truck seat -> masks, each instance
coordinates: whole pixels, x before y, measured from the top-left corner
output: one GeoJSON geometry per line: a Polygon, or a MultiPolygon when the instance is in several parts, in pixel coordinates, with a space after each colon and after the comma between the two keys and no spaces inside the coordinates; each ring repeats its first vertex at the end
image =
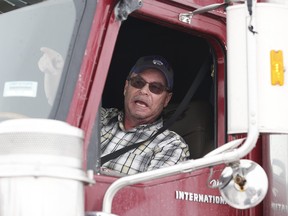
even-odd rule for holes
{"type": "MultiPolygon", "coordinates": [[[[185,110],[178,118],[169,129],[177,133],[184,138],[189,147],[190,154],[190,158],[194,159],[202,157],[210,151],[214,149],[213,126],[214,128],[213,113],[213,109],[211,104],[207,101],[192,101],[185,110]]],[[[163,114],[164,121],[168,119],[174,112],[177,108],[178,104],[169,104],[165,109],[163,114]]]]}

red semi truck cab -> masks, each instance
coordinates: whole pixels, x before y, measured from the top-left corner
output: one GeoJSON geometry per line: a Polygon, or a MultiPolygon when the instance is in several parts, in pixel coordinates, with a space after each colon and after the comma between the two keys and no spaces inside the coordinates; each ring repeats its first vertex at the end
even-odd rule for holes
{"type": "MultiPolygon", "coordinates": [[[[5,123],[36,119],[33,130],[47,122],[49,134],[57,132],[49,121],[62,122],[83,132],[81,151],[81,169],[88,172],[87,177],[81,172],[76,180],[85,182],[81,199],[70,205],[78,210],[74,215],[98,216],[113,215],[129,216],[190,215],[240,215],[255,216],[288,215],[287,189],[288,116],[286,112],[288,105],[287,94],[288,82],[285,68],[287,64],[288,34],[284,22],[288,20],[288,6],[286,2],[269,1],[161,0],[103,0],[99,1],[83,0],[7,0],[0,2],[0,55],[1,69],[0,84],[1,88],[0,103],[0,136],[7,134],[5,123]],[[155,54],[164,56],[173,67],[175,80],[172,100],[162,114],[166,121],[177,108],[199,72],[205,73],[187,107],[170,128],[180,134],[189,146],[191,157],[189,161],[169,167],[129,176],[124,176],[101,168],[99,107],[123,108],[123,90],[126,77],[138,57],[155,54]]],[[[33,215],[23,209],[12,213],[5,207],[0,208],[4,216],[33,215]]],[[[34,215],[49,215],[41,207],[34,215]]],[[[71,176],[57,174],[49,177],[64,179],[71,176]]],[[[72,215],[64,211],[55,211],[52,215],[72,215]]],[[[69,206],[69,200],[63,199],[64,206],[69,206]]],[[[0,174],[0,181],[8,177],[0,174]]],[[[21,122],[17,128],[26,126],[21,122]]],[[[34,172],[36,178],[43,176],[34,172]]],[[[26,199],[25,205],[30,205],[26,199]]]]}

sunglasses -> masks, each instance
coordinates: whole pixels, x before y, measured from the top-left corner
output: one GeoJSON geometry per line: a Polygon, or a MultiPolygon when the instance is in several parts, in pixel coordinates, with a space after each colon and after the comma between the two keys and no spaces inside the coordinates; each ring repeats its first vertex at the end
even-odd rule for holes
{"type": "Polygon", "coordinates": [[[147,84],[149,84],[149,91],[153,93],[158,95],[162,93],[164,91],[169,91],[169,88],[165,86],[160,83],[156,82],[152,82],[150,83],[145,81],[141,76],[137,75],[138,76],[131,77],[127,79],[132,87],[139,89],[141,89],[147,84]]]}

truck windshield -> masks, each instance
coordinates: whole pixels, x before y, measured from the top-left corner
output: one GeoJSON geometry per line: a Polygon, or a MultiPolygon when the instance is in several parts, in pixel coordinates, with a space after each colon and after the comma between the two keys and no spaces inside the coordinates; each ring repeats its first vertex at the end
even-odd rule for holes
{"type": "Polygon", "coordinates": [[[23,7],[0,14],[0,21],[1,30],[0,39],[0,70],[1,74],[0,79],[0,121],[13,118],[27,117],[38,118],[48,118],[52,110],[53,106],[57,105],[57,99],[61,93],[59,84],[65,75],[65,67],[69,54],[69,48],[76,20],[76,12],[74,0],[48,0],[23,7]]]}

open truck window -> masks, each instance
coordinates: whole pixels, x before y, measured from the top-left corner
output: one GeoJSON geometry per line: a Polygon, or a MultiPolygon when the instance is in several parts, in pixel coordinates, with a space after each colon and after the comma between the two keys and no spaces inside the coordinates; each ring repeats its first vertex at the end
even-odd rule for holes
{"type": "Polygon", "coordinates": [[[214,148],[214,138],[215,124],[214,119],[215,103],[214,99],[215,89],[215,82],[213,64],[213,50],[205,39],[197,36],[151,22],[132,17],[129,17],[121,26],[115,47],[102,99],[102,106],[106,108],[115,107],[119,109],[123,109],[123,100],[124,102],[123,91],[126,78],[134,64],[140,56],[155,55],[161,55],[171,64],[174,71],[174,82],[173,95],[168,107],[164,110],[163,115],[164,120],[169,119],[175,111],[183,99],[193,82],[198,72],[209,55],[210,61],[205,64],[211,64],[205,72],[205,76],[197,89],[184,113],[179,116],[170,129],[181,135],[189,145],[191,158],[198,158],[203,156],[214,148]]]}

